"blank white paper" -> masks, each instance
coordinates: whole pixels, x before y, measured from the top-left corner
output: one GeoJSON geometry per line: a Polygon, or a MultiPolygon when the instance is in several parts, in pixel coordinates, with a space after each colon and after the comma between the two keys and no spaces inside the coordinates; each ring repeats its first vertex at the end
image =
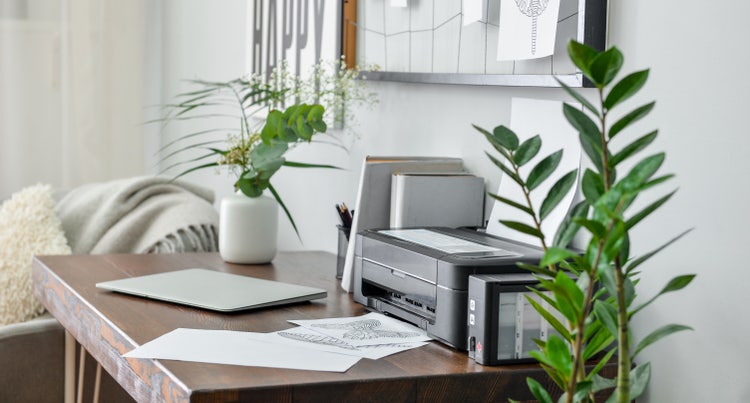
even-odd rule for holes
{"type": "Polygon", "coordinates": [[[344,372],[359,361],[359,357],[265,342],[249,337],[249,332],[179,328],[147,343],[123,355],[126,358],[163,359],[222,364],[336,372],[344,372]]]}
{"type": "Polygon", "coordinates": [[[407,0],[390,0],[390,6],[393,7],[407,7],[407,0]]]}
{"type": "Polygon", "coordinates": [[[524,60],[545,57],[553,54],[556,34],[560,0],[502,0],[500,4],[500,13],[498,35],[497,60],[524,60]]]}
{"type": "Polygon", "coordinates": [[[463,0],[462,5],[463,25],[468,25],[482,20],[484,12],[483,7],[485,3],[485,0],[463,0]]]}
{"type": "MultiPolygon", "coordinates": [[[[562,112],[563,102],[520,98],[513,98],[511,102],[511,116],[510,129],[516,133],[520,142],[539,134],[542,140],[542,146],[536,158],[521,168],[521,176],[526,179],[530,171],[537,163],[550,154],[560,149],[564,149],[561,161],[556,171],[541,185],[532,191],[531,198],[534,209],[538,212],[549,190],[558,179],[572,170],[580,167],[581,150],[577,131],[567,121],[562,112]]],[[[527,214],[496,200],[492,208],[486,233],[536,246],[541,246],[538,238],[515,231],[499,223],[499,220],[521,221],[532,226],[533,222],[527,214]]],[[[548,243],[552,240],[572,205],[581,173],[579,169],[576,184],[555,209],[543,220],[542,229],[548,243]]],[[[521,187],[507,176],[503,176],[496,194],[527,206],[521,187]]]]}

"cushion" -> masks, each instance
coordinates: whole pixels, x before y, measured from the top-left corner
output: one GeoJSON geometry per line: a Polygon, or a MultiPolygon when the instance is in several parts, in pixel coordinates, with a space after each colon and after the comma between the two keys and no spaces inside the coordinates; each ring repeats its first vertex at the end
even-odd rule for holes
{"type": "Polygon", "coordinates": [[[70,254],[71,250],[68,245],[59,219],[56,215],[51,186],[41,184],[26,188],[14,194],[0,206],[0,325],[26,321],[43,313],[44,309],[32,294],[31,267],[33,255],[53,255],[70,254]]]}

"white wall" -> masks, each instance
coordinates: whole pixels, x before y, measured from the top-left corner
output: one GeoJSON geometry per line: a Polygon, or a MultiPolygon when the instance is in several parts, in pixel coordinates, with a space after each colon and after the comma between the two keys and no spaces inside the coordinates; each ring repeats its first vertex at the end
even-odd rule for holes
{"type": "MultiPolygon", "coordinates": [[[[750,402],[750,386],[744,378],[750,371],[750,351],[743,339],[750,333],[744,288],[750,281],[750,272],[744,268],[744,243],[750,223],[744,208],[750,203],[750,195],[744,175],[750,172],[750,161],[740,152],[750,147],[746,125],[750,80],[747,73],[750,62],[750,26],[745,21],[750,5],[744,2],[707,3],[695,0],[683,1],[612,0],[609,42],[621,48],[626,56],[626,71],[651,67],[651,77],[639,101],[657,99],[657,107],[642,128],[660,128],[660,136],[654,147],[669,153],[664,170],[678,175],[664,190],[679,187],[679,192],[665,208],[640,225],[634,236],[635,253],[644,253],[685,229],[695,227],[692,233],[645,265],[639,292],[646,297],[656,292],[674,275],[697,272],[698,277],[688,290],[664,297],[634,320],[636,338],[665,323],[676,322],[693,326],[695,331],[678,334],[649,348],[640,359],[652,361],[653,378],[643,402],[750,402]]],[[[320,249],[332,251],[336,248],[334,202],[354,203],[362,159],[367,154],[451,155],[463,157],[470,170],[489,179],[489,189],[496,188],[500,175],[483,154],[485,140],[469,126],[472,122],[489,128],[508,123],[510,99],[517,96],[550,99],[567,99],[560,90],[381,83],[370,84],[380,95],[380,104],[374,111],[359,114],[361,138],[348,154],[329,149],[295,150],[295,158],[328,162],[348,168],[347,172],[282,170],[274,180],[296,218],[304,244],[300,245],[284,218],[281,222],[280,245],[282,249],[320,249]]],[[[173,81],[182,78],[229,78],[242,73],[242,35],[238,34],[244,21],[237,13],[242,1],[204,2],[183,0],[166,2],[163,70],[166,94],[173,90],[173,81]]],[[[218,195],[229,193],[229,180],[208,174],[196,180],[215,186],[218,195]]]]}

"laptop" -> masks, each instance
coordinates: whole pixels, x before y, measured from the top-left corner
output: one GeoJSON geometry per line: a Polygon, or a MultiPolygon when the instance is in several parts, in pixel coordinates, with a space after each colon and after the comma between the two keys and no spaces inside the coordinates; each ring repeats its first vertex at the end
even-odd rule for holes
{"type": "Polygon", "coordinates": [[[310,287],[262,279],[199,268],[193,268],[169,272],[98,283],[96,287],[102,289],[221,312],[233,312],[308,301],[327,297],[326,290],[310,287]]]}

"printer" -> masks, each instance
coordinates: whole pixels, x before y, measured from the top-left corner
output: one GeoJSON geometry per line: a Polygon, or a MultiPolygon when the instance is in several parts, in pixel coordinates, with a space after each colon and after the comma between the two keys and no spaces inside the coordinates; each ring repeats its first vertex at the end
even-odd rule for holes
{"type": "Polygon", "coordinates": [[[428,335],[457,349],[467,351],[467,300],[470,275],[526,273],[517,263],[538,264],[543,255],[542,249],[514,241],[493,236],[476,230],[435,227],[436,228],[376,229],[366,230],[356,234],[353,275],[354,285],[353,295],[355,300],[371,310],[396,317],[424,329],[428,335]]]}

